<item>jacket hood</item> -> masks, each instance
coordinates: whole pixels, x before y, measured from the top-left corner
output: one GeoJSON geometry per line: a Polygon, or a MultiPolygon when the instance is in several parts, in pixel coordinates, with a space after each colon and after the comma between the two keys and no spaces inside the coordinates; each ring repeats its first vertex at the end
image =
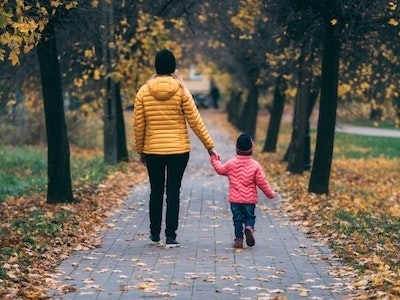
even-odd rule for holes
{"type": "Polygon", "coordinates": [[[148,86],[150,93],[155,99],[160,100],[165,100],[170,99],[173,95],[177,93],[180,88],[181,88],[179,83],[177,80],[170,76],[159,76],[152,79],[148,82],[148,86]]]}

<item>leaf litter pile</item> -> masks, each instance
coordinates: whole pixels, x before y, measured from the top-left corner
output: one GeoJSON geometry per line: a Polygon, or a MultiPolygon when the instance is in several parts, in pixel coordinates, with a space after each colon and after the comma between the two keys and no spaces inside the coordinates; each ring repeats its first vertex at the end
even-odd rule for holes
{"type": "MultiPolygon", "coordinates": [[[[291,218],[294,224],[312,237],[331,246],[335,254],[342,258],[345,265],[344,269],[335,271],[347,273],[351,270],[355,279],[353,283],[355,294],[352,299],[390,299],[400,297],[400,168],[400,159],[333,159],[330,181],[330,195],[314,195],[307,192],[310,173],[306,172],[302,175],[292,175],[286,172],[286,163],[282,162],[283,153],[263,153],[259,151],[264,140],[267,121],[266,116],[261,116],[257,133],[257,141],[255,157],[263,166],[270,181],[277,185],[283,198],[280,210],[291,218]]],[[[46,292],[55,282],[54,268],[74,250],[92,249],[101,245],[103,232],[107,229],[107,220],[115,210],[119,208],[128,195],[133,185],[142,182],[147,176],[144,167],[135,159],[107,177],[98,186],[78,185],[73,192],[81,201],[75,204],[62,204],[52,205],[46,204],[45,195],[35,195],[27,197],[10,198],[0,204],[0,215],[2,222],[0,229],[1,252],[0,257],[0,299],[48,299],[46,292]]],[[[233,138],[238,134],[225,120],[226,116],[207,112],[204,117],[230,131],[233,138]]],[[[280,137],[278,141],[286,146],[291,136],[280,137]]]]}
{"type": "Polygon", "coordinates": [[[74,250],[82,250],[95,248],[101,245],[102,232],[107,228],[106,220],[121,204],[128,195],[133,185],[144,180],[146,175],[144,167],[137,162],[131,162],[118,171],[111,174],[95,187],[85,185],[76,187],[73,194],[81,202],[72,204],[46,204],[46,195],[36,195],[17,198],[10,198],[0,204],[0,217],[2,221],[0,232],[1,253],[0,258],[0,299],[48,299],[46,292],[48,288],[54,281],[54,268],[74,250]]]}

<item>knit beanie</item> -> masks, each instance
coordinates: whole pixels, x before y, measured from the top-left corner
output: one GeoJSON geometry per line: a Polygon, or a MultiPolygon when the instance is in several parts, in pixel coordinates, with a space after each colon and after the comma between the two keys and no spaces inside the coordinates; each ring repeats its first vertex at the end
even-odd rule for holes
{"type": "Polygon", "coordinates": [[[156,73],[160,75],[165,75],[174,73],[174,72],[176,68],[176,61],[174,56],[172,52],[168,50],[164,49],[156,53],[155,64],[156,73]]]}
{"type": "Polygon", "coordinates": [[[249,135],[245,134],[241,134],[238,138],[237,140],[236,147],[236,151],[238,155],[251,155],[253,150],[253,141],[251,137],[249,135]]]}

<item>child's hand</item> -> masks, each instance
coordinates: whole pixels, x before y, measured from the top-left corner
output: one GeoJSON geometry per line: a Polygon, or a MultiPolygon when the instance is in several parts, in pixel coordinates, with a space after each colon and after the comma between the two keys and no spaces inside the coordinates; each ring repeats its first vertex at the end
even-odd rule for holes
{"type": "Polygon", "coordinates": [[[276,192],[276,194],[274,198],[270,199],[273,205],[274,204],[281,202],[282,200],[280,193],[276,192]]]}

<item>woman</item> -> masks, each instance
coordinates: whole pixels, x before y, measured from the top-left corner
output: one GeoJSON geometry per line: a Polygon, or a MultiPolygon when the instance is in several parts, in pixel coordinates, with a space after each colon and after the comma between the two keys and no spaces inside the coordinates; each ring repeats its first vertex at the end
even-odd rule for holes
{"type": "Polygon", "coordinates": [[[159,243],[163,211],[164,187],[166,194],[166,226],[165,230],[166,242],[166,247],[180,247],[176,239],[176,232],[178,225],[181,181],[189,158],[190,146],[189,134],[187,124],[188,124],[210,154],[218,155],[214,149],[214,142],[203,122],[191,94],[184,84],[181,76],[176,69],[176,61],[173,53],[165,49],[158,52],[155,58],[155,66],[156,74],[151,77],[149,81],[140,88],[136,96],[134,106],[134,126],[136,149],[147,168],[151,189],[149,206],[150,228],[150,239],[155,243],[159,243]]]}

